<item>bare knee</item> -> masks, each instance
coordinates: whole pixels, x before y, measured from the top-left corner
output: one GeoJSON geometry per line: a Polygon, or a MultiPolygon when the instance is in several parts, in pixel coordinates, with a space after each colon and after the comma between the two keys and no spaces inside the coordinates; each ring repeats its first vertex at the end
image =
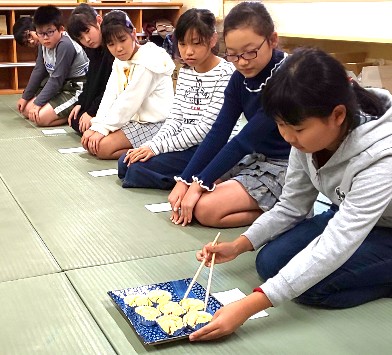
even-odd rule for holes
{"type": "Polygon", "coordinates": [[[218,227],[220,223],[221,218],[218,213],[218,210],[211,205],[211,204],[206,202],[205,200],[201,198],[196,205],[194,211],[194,215],[198,222],[203,225],[205,226],[212,227],[218,227]]]}

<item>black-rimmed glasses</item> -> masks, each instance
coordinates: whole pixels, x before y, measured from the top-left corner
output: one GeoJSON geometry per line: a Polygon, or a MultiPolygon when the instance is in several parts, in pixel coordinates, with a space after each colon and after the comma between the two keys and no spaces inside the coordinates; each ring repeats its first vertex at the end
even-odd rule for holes
{"type": "Polygon", "coordinates": [[[36,33],[38,37],[43,38],[46,36],[48,37],[52,37],[57,30],[58,29],[53,29],[55,30],[49,30],[45,32],[39,32],[37,31],[36,33]]]}
{"type": "Polygon", "coordinates": [[[265,42],[267,38],[265,38],[261,44],[257,49],[250,51],[244,52],[240,54],[236,55],[232,54],[227,54],[223,57],[229,62],[238,62],[240,58],[242,58],[246,60],[251,60],[256,58],[259,51],[265,42]]]}

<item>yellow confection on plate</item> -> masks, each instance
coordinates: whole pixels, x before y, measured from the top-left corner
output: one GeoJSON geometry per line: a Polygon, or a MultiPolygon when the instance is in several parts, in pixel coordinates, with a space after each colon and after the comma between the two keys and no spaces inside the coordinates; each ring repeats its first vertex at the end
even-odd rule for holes
{"type": "Polygon", "coordinates": [[[184,308],[180,306],[178,302],[169,301],[168,303],[158,305],[157,309],[158,308],[164,315],[173,315],[180,316],[187,312],[185,310],[184,308]]]}
{"type": "Polygon", "coordinates": [[[135,312],[146,319],[147,320],[154,320],[161,315],[161,312],[157,309],[155,307],[147,306],[140,306],[135,308],[135,312]]]}
{"type": "Polygon", "coordinates": [[[164,304],[170,301],[171,301],[172,297],[171,293],[167,291],[159,289],[153,289],[155,290],[151,290],[147,295],[152,302],[156,304],[164,304]]]}
{"type": "Polygon", "coordinates": [[[184,308],[187,312],[195,310],[203,310],[204,308],[204,303],[202,300],[193,298],[184,298],[186,299],[182,299],[179,304],[184,308]]]}
{"type": "Polygon", "coordinates": [[[199,325],[203,325],[211,321],[213,316],[209,313],[204,311],[197,310],[199,311],[191,311],[184,315],[183,320],[185,325],[186,325],[192,328],[196,328],[199,325]]]}
{"type": "Polygon", "coordinates": [[[156,319],[158,324],[164,332],[168,334],[169,335],[175,335],[175,333],[180,331],[184,328],[184,324],[182,318],[178,316],[170,315],[164,315],[156,319]]]}
{"type": "Polygon", "coordinates": [[[132,294],[125,297],[124,300],[125,303],[132,307],[143,306],[152,306],[152,303],[147,296],[148,295],[140,294],[132,294]]]}

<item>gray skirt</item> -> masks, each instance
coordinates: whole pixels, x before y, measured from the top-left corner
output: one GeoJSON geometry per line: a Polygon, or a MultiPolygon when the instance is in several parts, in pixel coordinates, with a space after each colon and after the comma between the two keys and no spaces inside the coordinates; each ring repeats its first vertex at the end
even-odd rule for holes
{"type": "Polygon", "coordinates": [[[240,162],[220,178],[224,181],[231,179],[235,180],[241,183],[252,198],[256,200],[261,210],[265,212],[271,209],[279,199],[285,179],[288,164],[288,160],[267,159],[263,154],[254,153],[245,156],[240,162]]]}
{"type": "Polygon", "coordinates": [[[152,123],[141,123],[134,121],[130,121],[121,128],[124,133],[132,145],[133,148],[137,148],[147,141],[150,140],[157,134],[163,123],[164,122],[152,123]]]}

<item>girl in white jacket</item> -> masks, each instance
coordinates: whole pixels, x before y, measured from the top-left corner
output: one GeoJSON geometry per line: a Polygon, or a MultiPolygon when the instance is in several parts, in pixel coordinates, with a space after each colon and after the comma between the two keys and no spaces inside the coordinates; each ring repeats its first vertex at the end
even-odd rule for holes
{"type": "Polygon", "coordinates": [[[165,50],[150,42],[140,47],[136,37],[136,30],[125,12],[118,10],[113,10],[104,17],[101,27],[103,43],[115,58],[110,77],[96,116],[91,121],[91,127],[82,136],[82,146],[92,154],[102,159],[118,159],[120,155],[129,149],[138,147],[157,133],[170,110],[174,96],[171,75],[175,66],[172,60],[165,50]]]}
{"type": "Polygon", "coordinates": [[[280,200],[272,210],[261,215],[250,228],[234,241],[219,244],[214,247],[207,245],[197,255],[198,260],[206,259],[210,262],[212,253],[216,253],[215,263],[223,263],[233,259],[243,252],[256,250],[265,245],[256,258],[257,271],[265,282],[250,295],[241,300],[224,307],[216,313],[212,322],[190,336],[190,340],[209,340],[231,333],[251,316],[259,311],[292,299],[304,304],[329,308],[344,308],[356,306],[377,299],[392,296],[392,120],[391,95],[385,90],[365,90],[348,78],[343,66],[328,54],[316,49],[302,49],[290,56],[265,86],[262,106],[270,116],[275,118],[281,134],[292,146],[286,180],[280,200]],[[330,210],[312,218],[306,219],[320,191],[334,203],[330,210]]]}

